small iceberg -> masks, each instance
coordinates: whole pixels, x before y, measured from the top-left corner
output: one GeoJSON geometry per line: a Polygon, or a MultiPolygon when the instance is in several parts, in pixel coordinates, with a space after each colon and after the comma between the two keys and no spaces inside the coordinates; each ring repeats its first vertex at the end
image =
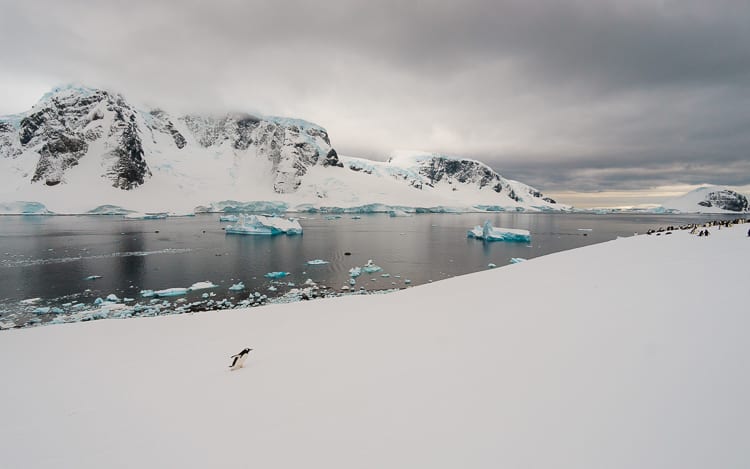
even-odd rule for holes
{"type": "Polygon", "coordinates": [[[367,263],[362,269],[364,272],[369,273],[374,273],[382,270],[383,269],[379,266],[375,265],[372,260],[371,258],[367,263]]]}
{"type": "Polygon", "coordinates": [[[320,259],[316,259],[308,261],[307,260],[307,265],[324,265],[329,263],[329,261],[327,261],[320,259]]]}
{"type": "Polygon", "coordinates": [[[413,216],[403,210],[394,209],[396,210],[391,210],[388,212],[390,217],[409,217],[413,216]]]}
{"type": "Polygon", "coordinates": [[[135,220],[144,220],[163,219],[167,218],[168,214],[164,212],[153,212],[145,213],[135,212],[127,214],[123,217],[124,219],[135,220]]]}
{"type": "Polygon", "coordinates": [[[177,288],[171,288],[160,290],[154,291],[154,296],[160,297],[164,297],[179,296],[184,295],[188,293],[188,288],[177,288]]]}
{"type": "Polygon", "coordinates": [[[209,281],[204,281],[202,282],[197,282],[190,286],[189,289],[190,291],[215,288],[218,286],[209,281]]]}
{"type": "Polygon", "coordinates": [[[524,262],[528,259],[522,258],[511,258],[510,261],[511,264],[517,264],[523,262],[524,262]]]}
{"type": "Polygon", "coordinates": [[[279,271],[275,272],[270,272],[265,274],[264,277],[272,279],[277,279],[285,277],[289,275],[290,273],[288,272],[279,271]]]}
{"type": "Polygon", "coordinates": [[[349,272],[350,277],[355,278],[361,275],[362,271],[363,270],[359,267],[354,267],[350,269],[349,272]]]}
{"type": "Polygon", "coordinates": [[[530,232],[522,229],[512,229],[493,227],[488,219],[482,226],[478,225],[467,232],[467,237],[471,238],[480,239],[487,241],[530,242],[531,240],[530,232]]]}
{"type": "Polygon", "coordinates": [[[228,288],[229,290],[234,291],[240,291],[244,289],[245,287],[244,283],[243,282],[239,282],[235,284],[234,284],[228,288]]]}
{"type": "Polygon", "coordinates": [[[302,227],[297,220],[288,219],[259,215],[239,215],[237,222],[234,225],[230,225],[225,228],[226,233],[231,234],[258,235],[272,236],[281,234],[294,235],[302,234],[302,227]]]}
{"type": "Polygon", "coordinates": [[[89,280],[87,281],[99,279],[103,277],[100,275],[91,275],[86,277],[85,276],[84,280],[89,280]]]}
{"type": "Polygon", "coordinates": [[[239,218],[238,216],[233,214],[228,214],[230,215],[223,215],[219,217],[219,221],[222,222],[233,222],[231,223],[238,222],[239,218]]]}

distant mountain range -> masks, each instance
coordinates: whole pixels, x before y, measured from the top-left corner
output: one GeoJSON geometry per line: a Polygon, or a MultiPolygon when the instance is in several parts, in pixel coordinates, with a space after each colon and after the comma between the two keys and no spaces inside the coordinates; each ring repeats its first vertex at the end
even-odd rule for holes
{"type": "Polygon", "coordinates": [[[503,210],[553,211],[570,209],[525,184],[505,178],[486,165],[475,160],[421,152],[395,152],[387,162],[338,156],[324,127],[302,120],[237,113],[218,115],[175,115],[161,109],[142,109],[131,104],[120,94],[80,86],[66,86],[49,91],[29,112],[0,118],[0,200],[6,207],[24,201],[42,204],[55,213],[85,213],[104,205],[144,211],[190,211],[197,207],[218,207],[263,201],[281,204],[291,210],[304,209],[368,207],[372,209],[395,206],[440,210],[503,210]]]}

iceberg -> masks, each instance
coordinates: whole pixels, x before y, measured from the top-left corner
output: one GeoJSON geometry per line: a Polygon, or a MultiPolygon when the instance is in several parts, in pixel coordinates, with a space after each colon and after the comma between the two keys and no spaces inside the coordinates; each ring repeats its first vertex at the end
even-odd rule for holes
{"type": "Polygon", "coordinates": [[[236,224],[227,226],[225,230],[227,234],[235,234],[258,235],[272,236],[282,234],[293,235],[302,234],[302,227],[297,220],[258,215],[239,215],[238,220],[236,224]]]}
{"type": "Polygon", "coordinates": [[[154,290],[141,290],[140,295],[145,298],[153,297],[155,294],[154,290]]]}
{"type": "Polygon", "coordinates": [[[179,296],[187,294],[188,290],[187,288],[167,288],[169,289],[158,290],[153,292],[154,296],[161,297],[179,296]]]}
{"type": "Polygon", "coordinates": [[[105,204],[96,207],[86,212],[87,214],[94,215],[126,215],[133,212],[117,205],[113,205],[105,204]]]}
{"type": "Polygon", "coordinates": [[[162,212],[147,213],[135,212],[127,214],[122,218],[132,220],[145,220],[162,219],[166,219],[169,214],[162,212]]]}
{"type": "Polygon", "coordinates": [[[362,271],[363,270],[359,267],[354,267],[350,269],[349,272],[350,277],[355,278],[361,275],[362,271]]]}
{"type": "Polygon", "coordinates": [[[218,286],[209,281],[204,281],[202,282],[197,282],[190,286],[189,289],[191,291],[204,289],[208,289],[217,287],[218,286]]]}
{"type": "Polygon", "coordinates": [[[245,287],[244,283],[243,282],[239,282],[229,287],[229,290],[234,291],[240,291],[244,289],[245,287]]]}
{"type": "Polygon", "coordinates": [[[98,275],[91,275],[86,277],[85,276],[84,280],[94,280],[102,278],[102,276],[98,275]]]}
{"type": "Polygon", "coordinates": [[[525,261],[528,259],[522,258],[511,258],[510,261],[511,264],[517,264],[525,261]]]}
{"type": "Polygon", "coordinates": [[[46,208],[46,206],[37,202],[15,201],[17,202],[0,203],[0,214],[7,215],[49,215],[53,213],[46,208]]]}
{"type": "Polygon", "coordinates": [[[265,274],[264,277],[272,279],[277,279],[285,277],[289,275],[291,273],[287,272],[280,271],[276,271],[274,272],[270,272],[265,274]]]}
{"type": "Polygon", "coordinates": [[[310,265],[324,265],[329,263],[329,261],[327,261],[320,259],[315,259],[313,260],[307,261],[307,264],[310,265]]]}
{"type": "Polygon", "coordinates": [[[390,217],[409,217],[413,216],[409,213],[408,213],[403,210],[395,209],[396,210],[391,210],[388,212],[390,217]]]}
{"type": "Polygon", "coordinates": [[[530,242],[531,239],[529,231],[521,229],[512,229],[493,227],[488,219],[482,226],[478,225],[467,232],[467,237],[471,238],[480,239],[487,241],[497,241],[520,242],[530,242]]]}
{"type": "Polygon", "coordinates": [[[231,222],[233,223],[238,221],[239,219],[238,215],[230,214],[228,215],[222,215],[219,217],[219,221],[222,222],[231,222]]]}
{"type": "Polygon", "coordinates": [[[379,266],[375,265],[372,260],[371,258],[367,263],[362,269],[364,272],[369,273],[374,273],[382,270],[383,269],[379,266]]]}

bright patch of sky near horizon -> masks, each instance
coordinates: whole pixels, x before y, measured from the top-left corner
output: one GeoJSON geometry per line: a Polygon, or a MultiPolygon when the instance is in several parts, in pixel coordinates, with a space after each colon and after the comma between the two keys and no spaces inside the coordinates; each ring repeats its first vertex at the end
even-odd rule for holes
{"type": "Polygon", "coordinates": [[[303,118],[326,126],[339,153],[383,160],[395,148],[412,148],[482,159],[507,177],[526,182],[577,206],[657,204],[671,185],[692,188],[703,183],[750,187],[750,53],[750,6],[744,1],[600,1],[490,1],[401,3],[328,0],[322,3],[225,0],[210,4],[135,1],[125,10],[116,2],[30,0],[23,3],[1,0],[0,39],[11,46],[0,51],[0,114],[26,111],[50,87],[71,81],[120,91],[130,100],[157,105],[173,111],[243,110],[303,118]]]}

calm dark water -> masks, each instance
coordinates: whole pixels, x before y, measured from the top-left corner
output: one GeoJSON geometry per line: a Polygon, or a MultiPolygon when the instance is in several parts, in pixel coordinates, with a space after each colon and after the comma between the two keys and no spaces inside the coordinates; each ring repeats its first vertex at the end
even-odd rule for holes
{"type": "Polygon", "coordinates": [[[94,300],[113,294],[120,298],[132,298],[128,305],[160,304],[159,314],[174,312],[176,305],[198,302],[206,303],[203,293],[213,293],[211,307],[224,298],[232,301],[221,306],[231,307],[256,292],[271,298],[285,294],[309,279],[328,287],[331,294],[342,291],[341,287],[349,284],[349,269],[372,260],[384,270],[359,277],[353,289],[382,290],[416,285],[489,268],[488,264],[507,265],[512,257],[529,258],[627,236],[663,225],[701,222],[723,216],[685,216],[496,213],[492,214],[422,214],[406,218],[392,218],[385,214],[362,215],[358,220],[347,214],[332,221],[321,215],[301,219],[304,236],[259,237],[225,234],[216,214],[158,220],[128,220],[111,216],[0,216],[0,323],[7,327],[44,323],[71,313],[94,308],[94,300]],[[528,229],[532,234],[532,243],[486,243],[466,237],[466,230],[488,219],[496,226],[528,229]],[[174,297],[156,300],[141,297],[140,291],[189,286],[198,281],[211,281],[219,287],[190,293],[182,299],[174,297]],[[291,274],[279,282],[267,279],[264,273],[287,270],[291,274]],[[241,280],[247,287],[241,292],[229,291],[228,287],[241,280]],[[317,266],[305,265],[309,259],[325,259],[329,264],[317,266]],[[39,308],[56,307],[53,312],[41,313],[39,308]],[[89,275],[102,276],[95,280],[84,280],[89,275]],[[22,302],[37,297],[36,302],[22,302]]]}

